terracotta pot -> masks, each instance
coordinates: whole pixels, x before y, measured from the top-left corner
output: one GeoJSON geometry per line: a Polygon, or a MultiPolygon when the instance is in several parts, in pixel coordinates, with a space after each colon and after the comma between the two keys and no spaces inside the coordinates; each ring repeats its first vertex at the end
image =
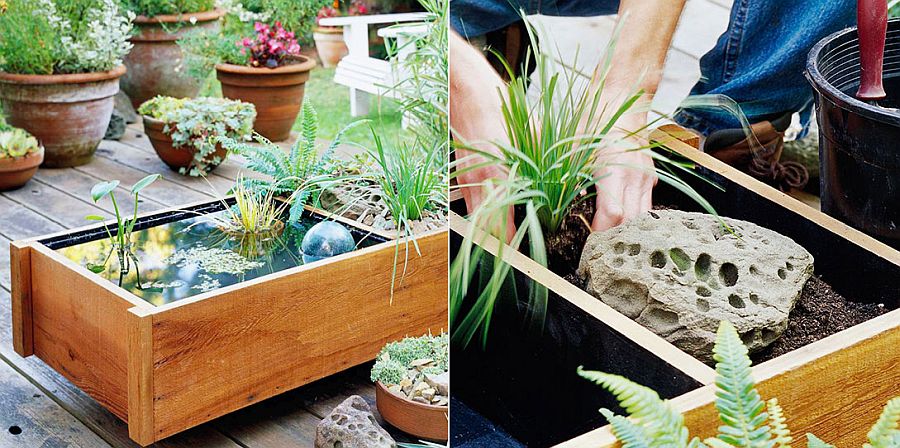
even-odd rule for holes
{"type": "Polygon", "coordinates": [[[342,27],[317,27],[314,31],[313,35],[318,55],[323,67],[327,68],[331,68],[336,66],[344,56],[348,55],[348,48],[344,40],[342,27]]]}
{"type": "Polygon", "coordinates": [[[12,190],[20,187],[26,184],[34,175],[44,158],[44,150],[38,152],[26,154],[25,156],[12,158],[0,158],[0,191],[12,190]]]}
{"type": "MultiPolygon", "coordinates": [[[[163,130],[165,126],[164,122],[143,115],[144,131],[158,156],[164,162],[173,170],[178,171],[182,168],[188,169],[192,166],[196,152],[196,148],[180,147],[174,147],[172,139],[163,130]]],[[[227,150],[218,143],[217,149],[214,153],[208,156],[209,160],[217,157],[224,162],[227,155],[227,150]]],[[[210,163],[208,172],[214,169],[219,165],[210,163]]]]}
{"type": "Polygon", "coordinates": [[[257,114],[254,124],[255,131],[272,141],[282,141],[289,138],[291,129],[299,113],[303,99],[305,84],[309,78],[310,72],[317,64],[314,60],[301,56],[301,62],[272,69],[225,64],[216,64],[217,76],[222,85],[222,92],[224,97],[254,104],[257,114]]]}
{"type": "Polygon", "coordinates": [[[187,75],[186,70],[182,65],[182,52],[176,41],[186,33],[200,28],[214,30],[219,28],[218,19],[224,15],[224,11],[219,9],[211,11],[173,15],[160,15],[152,17],[139,16],[133,21],[137,34],[130,39],[134,47],[123,60],[129,71],[122,79],[122,90],[128,95],[136,109],[144,102],[158,95],[170,96],[178,98],[194,97],[199,93],[200,85],[198,81],[187,75]],[[197,20],[191,24],[192,18],[197,20]]]}
{"type": "Polygon", "coordinates": [[[114,106],[114,97],[119,90],[119,78],[127,71],[123,65],[111,71],[79,74],[53,75],[19,75],[0,72],[0,96],[9,124],[24,129],[36,137],[45,149],[44,167],[68,167],[82,165],[89,161],[106,132],[114,106]]]}
{"type": "Polygon", "coordinates": [[[383,419],[400,430],[418,438],[442,443],[448,439],[449,423],[448,416],[449,406],[440,406],[428,405],[411,401],[392,393],[381,383],[376,382],[376,406],[383,419]]]}

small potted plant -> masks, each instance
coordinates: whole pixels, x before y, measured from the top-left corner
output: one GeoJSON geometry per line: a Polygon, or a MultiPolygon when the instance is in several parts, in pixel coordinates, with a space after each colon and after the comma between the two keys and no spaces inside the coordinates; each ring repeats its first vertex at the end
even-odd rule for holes
{"type": "Polygon", "coordinates": [[[199,29],[207,29],[214,32],[219,28],[219,18],[224,15],[224,11],[216,8],[216,0],[126,0],[127,9],[136,15],[133,22],[137,32],[130,38],[134,49],[123,59],[128,70],[122,81],[122,88],[129,96],[135,107],[156,96],[161,95],[177,97],[195,97],[199,90],[199,83],[184,72],[182,65],[182,53],[176,41],[189,31],[199,29]]]}
{"type": "Polygon", "coordinates": [[[300,47],[295,38],[294,33],[286,31],[278,21],[272,27],[258,21],[255,25],[256,36],[252,38],[244,38],[236,44],[242,46],[242,53],[248,56],[247,64],[241,65],[222,63],[216,65],[217,77],[222,85],[222,92],[225,97],[252,103],[256,106],[257,115],[254,130],[271,141],[282,141],[289,138],[291,129],[299,113],[303,99],[305,84],[316,64],[314,60],[300,54],[300,47]]]}
{"type": "Polygon", "coordinates": [[[319,10],[316,20],[316,27],[313,34],[317,53],[320,60],[325,68],[335,67],[342,58],[348,54],[348,49],[343,37],[343,27],[323,26],[318,23],[322,20],[320,19],[343,16],[355,16],[368,14],[368,7],[363,3],[358,0],[351,1],[345,13],[340,10],[340,0],[335,0],[333,4],[324,6],[319,10]]]}
{"type": "Polygon", "coordinates": [[[37,170],[44,157],[44,151],[37,140],[26,131],[16,128],[10,128],[4,129],[3,123],[0,121],[0,192],[21,187],[28,182],[37,170]]]}
{"type": "Polygon", "coordinates": [[[227,150],[217,142],[216,137],[226,137],[238,140],[248,140],[252,132],[253,120],[255,116],[254,105],[239,101],[217,98],[178,99],[170,97],[156,97],[142,104],[138,111],[143,117],[145,131],[159,157],[168,165],[180,173],[195,176],[205,175],[224,161],[227,155],[227,150]]]}
{"type": "Polygon", "coordinates": [[[426,335],[416,338],[409,338],[389,343],[381,350],[371,371],[371,380],[376,383],[376,404],[379,412],[386,421],[401,430],[419,438],[435,441],[444,441],[448,440],[449,378],[449,338],[446,333],[439,336],[426,335]]]}
{"type": "Polygon", "coordinates": [[[131,14],[121,15],[116,0],[43,0],[9,2],[4,10],[0,11],[0,80],[0,99],[10,124],[26,130],[37,138],[45,148],[44,165],[52,167],[77,166],[88,162],[105,134],[114,107],[114,97],[119,89],[119,79],[126,71],[121,60],[132,46],[128,41],[131,30],[131,14]]]}

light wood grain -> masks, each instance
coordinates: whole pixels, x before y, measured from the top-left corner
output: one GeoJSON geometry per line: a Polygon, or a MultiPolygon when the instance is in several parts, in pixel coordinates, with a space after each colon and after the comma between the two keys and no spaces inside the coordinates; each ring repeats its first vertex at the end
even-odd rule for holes
{"type": "Polygon", "coordinates": [[[126,310],[136,306],[151,306],[135,298],[130,298],[120,289],[42,245],[34,244],[31,251],[31,269],[32,275],[31,288],[34,354],[90,395],[120,418],[126,419],[128,401],[126,319],[126,310]]]}
{"type": "Polygon", "coordinates": [[[29,243],[11,242],[9,246],[10,256],[11,282],[11,310],[13,345],[15,352],[24,357],[31,356],[34,352],[33,338],[32,303],[31,248],[29,243]]]}
{"type": "Polygon", "coordinates": [[[411,253],[406,275],[397,287],[391,305],[390,286],[394,252],[393,242],[358,251],[343,259],[337,257],[320,265],[288,271],[220,290],[214,297],[190,298],[157,308],[153,314],[154,423],[157,439],[372,359],[387,341],[445,330],[447,323],[447,232],[439,232],[420,239],[421,257],[411,253]]]}
{"type": "Polygon", "coordinates": [[[152,323],[151,310],[136,307],[131,309],[126,313],[127,339],[128,387],[128,422],[129,436],[141,445],[147,445],[154,442],[153,399],[154,395],[153,374],[152,323]]]}

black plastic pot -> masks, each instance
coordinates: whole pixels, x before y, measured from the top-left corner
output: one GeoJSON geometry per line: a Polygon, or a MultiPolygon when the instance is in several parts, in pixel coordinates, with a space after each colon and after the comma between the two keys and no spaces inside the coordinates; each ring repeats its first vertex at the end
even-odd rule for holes
{"type": "Polygon", "coordinates": [[[830,35],[815,46],[809,54],[806,74],[815,91],[820,138],[820,180],[822,211],[896,247],[900,247],[900,150],[900,111],[885,109],[900,107],[900,20],[892,20],[888,26],[884,68],[885,87],[889,98],[878,102],[878,106],[857,100],[854,95],[859,85],[860,73],[857,29],[852,28],[830,35]]]}

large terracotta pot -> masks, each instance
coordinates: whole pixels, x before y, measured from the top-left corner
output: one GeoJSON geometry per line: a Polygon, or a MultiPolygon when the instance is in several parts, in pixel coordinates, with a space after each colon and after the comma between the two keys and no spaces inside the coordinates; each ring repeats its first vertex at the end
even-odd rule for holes
{"type": "MultiPolygon", "coordinates": [[[[144,130],[158,156],[164,162],[173,170],[178,171],[182,168],[188,169],[192,166],[197,149],[186,147],[175,148],[172,140],[163,130],[165,126],[164,122],[143,115],[144,130]]],[[[221,144],[217,144],[217,151],[209,155],[207,159],[211,160],[217,157],[223,162],[227,155],[227,150],[221,144]]],[[[208,172],[213,170],[219,164],[209,164],[208,172]]]]}
{"type": "Polygon", "coordinates": [[[4,191],[18,188],[24,185],[33,177],[44,157],[44,150],[27,154],[25,156],[12,158],[0,158],[0,191],[4,191]]]}
{"type": "Polygon", "coordinates": [[[331,68],[336,66],[344,56],[348,55],[348,48],[344,40],[342,27],[317,27],[314,31],[313,35],[318,55],[324,68],[331,68]]]}
{"type": "Polygon", "coordinates": [[[92,73],[57,75],[19,75],[0,72],[0,98],[9,124],[24,129],[36,137],[45,149],[44,165],[48,167],[68,167],[82,165],[89,161],[106,132],[114,106],[114,97],[119,90],[119,79],[126,71],[124,65],[110,71],[92,73]]]}
{"type": "Polygon", "coordinates": [[[170,96],[178,98],[194,97],[198,94],[200,86],[198,81],[187,75],[186,70],[182,65],[182,52],[176,41],[186,33],[200,28],[216,30],[219,26],[218,19],[224,15],[224,11],[219,9],[211,11],[173,15],[160,15],[152,17],[139,16],[133,21],[137,34],[130,39],[134,47],[124,59],[128,71],[122,80],[122,89],[130,98],[135,108],[139,107],[142,103],[158,95],[170,96]]]}
{"type": "Polygon", "coordinates": [[[449,421],[449,406],[428,405],[411,401],[392,393],[380,382],[376,382],[376,406],[383,419],[402,431],[421,439],[439,442],[443,442],[448,439],[449,421]]]}
{"type": "Polygon", "coordinates": [[[289,138],[291,129],[299,112],[303,100],[305,84],[317,62],[301,55],[301,62],[272,69],[226,64],[216,64],[217,76],[222,85],[222,92],[224,97],[254,104],[257,114],[254,124],[254,130],[271,141],[282,141],[289,138]]]}

